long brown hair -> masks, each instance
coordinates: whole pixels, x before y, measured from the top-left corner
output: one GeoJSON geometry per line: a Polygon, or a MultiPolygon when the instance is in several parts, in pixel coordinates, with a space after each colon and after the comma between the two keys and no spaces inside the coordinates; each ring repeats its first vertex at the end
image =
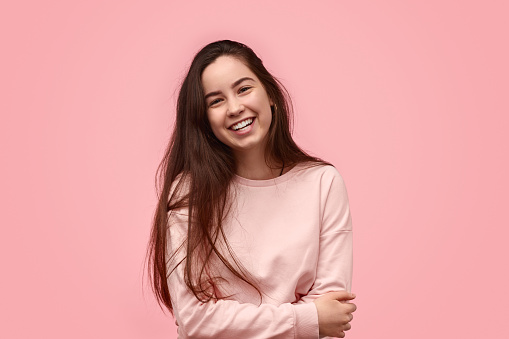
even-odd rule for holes
{"type": "Polygon", "coordinates": [[[173,314],[173,310],[167,279],[178,265],[184,265],[184,282],[199,301],[205,302],[222,297],[216,294],[215,282],[222,277],[210,277],[210,262],[213,255],[236,276],[256,289],[260,293],[256,283],[235,256],[229,245],[222,228],[222,222],[228,213],[229,204],[230,184],[236,170],[236,163],[231,149],[217,139],[213,133],[207,117],[207,111],[201,79],[203,70],[220,56],[226,55],[236,57],[248,67],[259,79],[274,104],[272,108],[272,121],[269,130],[265,154],[267,165],[273,158],[287,167],[303,162],[318,164],[325,163],[320,159],[307,154],[297,146],[291,136],[292,108],[290,96],[282,84],[266,70],[260,58],[247,45],[226,39],[208,44],[197,53],[181,86],[176,106],[176,120],[170,141],[156,174],[156,184],[159,201],[153,219],[153,224],[147,251],[148,261],[148,270],[153,290],[159,303],[163,303],[173,314]],[[167,245],[169,240],[168,223],[168,216],[172,211],[183,207],[188,209],[189,218],[188,223],[187,240],[184,245],[168,254],[167,245]],[[175,261],[177,251],[185,249],[184,260],[175,261]],[[226,253],[220,253],[219,242],[227,249],[226,253]]]}

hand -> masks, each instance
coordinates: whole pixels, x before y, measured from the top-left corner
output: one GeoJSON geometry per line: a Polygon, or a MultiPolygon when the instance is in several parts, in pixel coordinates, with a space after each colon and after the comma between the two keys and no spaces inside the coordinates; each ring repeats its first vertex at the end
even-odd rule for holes
{"type": "Polygon", "coordinates": [[[354,316],[351,313],[357,309],[356,305],[347,301],[354,299],[355,295],[345,291],[339,291],[337,292],[329,292],[314,300],[318,312],[319,328],[319,332],[320,336],[329,336],[342,338],[346,337],[344,332],[351,328],[350,322],[354,316]]]}

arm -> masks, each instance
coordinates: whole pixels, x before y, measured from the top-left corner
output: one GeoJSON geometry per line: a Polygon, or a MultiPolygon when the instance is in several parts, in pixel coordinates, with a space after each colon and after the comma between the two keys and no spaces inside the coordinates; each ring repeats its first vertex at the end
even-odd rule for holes
{"type": "Polygon", "coordinates": [[[319,253],[316,275],[316,278],[312,286],[307,295],[303,296],[298,303],[309,303],[327,292],[343,290],[351,292],[353,262],[353,244],[352,223],[347,192],[343,179],[334,167],[328,167],[321,180],[322,189],[322,208],[319,253]]]}
{"type": "Polygon", "coordinates": [[[324,336],[345,337],[344,331],[349,330],[352,317],[351,313],[355,311],[356,306],[347,302],[355,297],[347,293],[351,291],[353,260],[353,245],[352,224],[346,187],[342,177],[335,168],[329,167],[322,177],[321,183],[323,191],[321,199],[322,203],[321,226],[319,244],[319,255],[315,280],[307,295],[303,296],[297,303],[298,304],[314,302],[318,310],[320,331],[320,338],[324,336]],[[323,189],[328,186],[328,190],[323,189]]]}
{"type": "MultiPolygon", "coordinates": [[[[223,300],[201,303],[188,289],[183,278],[183,265],[179,265],[168,278],[168,285],[172,299],[174,313],[178,326],[179,338],[244,338],[249,339],[260,338],[292,338],[318,338],[319,331],[318,322],[318,315],[316,307],[313,303],[296,305],[285,303],[278,306],[269,304],[256,305],[247,303],[240,303],[234,300],[223,300]]],[[[172,248],[178,248],[174,245],[180,244],[186,233],[186,215],[174,213],[172,218],[170,228],[172,248]]]]}
{"type": "Polygon", "coordinates": [[[267,304],[258,305],[237,302],[233,300],[220,300],[215,302],[211,301],[206,303],[199,302],[193,294],[188,291],[181,274],[176,274],[177,270],[169,277],[169,283],[175,315],[178,325],[179,337],[184,338],[290,338],[317,338],[319,333],[317,312],[314,303],[295,305],[287,303],[278,306],[267,304]]]}

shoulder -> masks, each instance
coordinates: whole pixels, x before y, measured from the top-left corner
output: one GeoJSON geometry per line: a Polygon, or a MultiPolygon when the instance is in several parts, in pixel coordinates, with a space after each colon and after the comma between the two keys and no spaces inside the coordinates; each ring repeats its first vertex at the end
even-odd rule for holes
{"type": "Polygon", "coordinates": [[[336,168],[332,164],[322,163],[306,162],[297,164],[295,168],[296,173],[300,178],[313,179],[317,180],[324,184],[330,184],[333,182],[344,184],[344,181],[342,176],[336,168]]]}
{"type": "Polygon", "coordinates": [[[340,173],[333,165],[321,163],[301,163],[296,166],[295,182],[299,185],[305,185],[308,191],[313,190],[318,190],[321,200],[326,201],[331,199],[335,199],[343,201],[348,201],[348,195],[346,185],[342,175],[340,173]]]}

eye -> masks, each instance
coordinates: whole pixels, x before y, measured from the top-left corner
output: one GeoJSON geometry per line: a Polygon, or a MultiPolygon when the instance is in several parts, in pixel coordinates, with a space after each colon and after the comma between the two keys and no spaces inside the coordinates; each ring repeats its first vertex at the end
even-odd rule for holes
{"type": "Polygon", "coordinates": [[[240,88],[239,91],[241,93],[246,91],[250,89],[251,88],[253,87],[247,86],[240,88]]]}
{"type": "Polygon", "coordinates": [[[221,99],[216,99],[214,100],[209,103],[209,107],[210,107],[220,102],[221,99]]]}

